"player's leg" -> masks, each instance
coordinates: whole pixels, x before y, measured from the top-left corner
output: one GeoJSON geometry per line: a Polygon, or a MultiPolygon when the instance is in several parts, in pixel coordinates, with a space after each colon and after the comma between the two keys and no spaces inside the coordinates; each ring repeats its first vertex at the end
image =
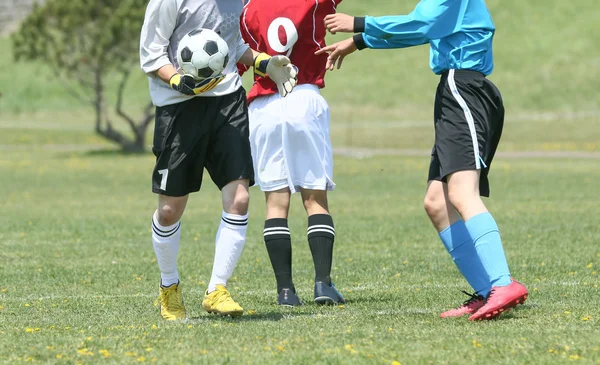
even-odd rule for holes
{"type": "Polygon", "coordinates": [[[171,197],[159,194],[158,207],[152,218],[152,241],[157,261],[161,274],[161,280],[159,292],[159,298],[161,315],[166,319],[171,320],[185,317],[185,310],[181,296],[181,286],[179,280],[179,274],[177,268],[177,261],[180,237],[180,220],[186,205],[188,199],[188,195],[181,197],[171,197]]]}
{"type": "Polygon", "coordinates": [[[452,203],[465,219],[465,225],[473,242],[476,253],[484,268],[490,280],[491,290],[486,301],[486,305],[479,309],[470,319],[474,320],[495,318],[503,312],[524,301],[527,295],[527,290],[519,283],[512,280],[507,261],[505,255],[498,226],[493,217],[488,211],[479,195],[480,171],[472,170],[470,171],[459,171],[448,176],[449,198],[452,203]]]}
{"type": "Polygon", "coordinates": [[[243,309],[232,298],[226,286],[233,273],[243,249],[245,243],[248,218],[249,195],[248,188],[254,181],[252,161],[248,136],[248,117],[245,93],[242,88],[231,94],[223,96],[214,102],[213,108],[219,111],[211,135],[211,141],[205,165],[212,179],[221,190],[222,194],[223,211],[215,242],[215,255],[211,277],[203,304],[204,310],[221,315],[239,316],[243,314],[243,309]]]}
{"type": "Polygon", "coordinates": [[[345,303],[345,299],[334,286],[331,280],[331,273],[335,231],[333,220],[329,212],[327,196],[327,190],[301,189],[301,195],[303,204],[308,216],[308,223],[307,234],[309,245],[313,259],[315,271],[315,278],[314,299],[317,304],[326,304],[345,303]]]}
{"type": "Polygon", "coordinates": [[[438,130],[436,125],[436,143],[441,163],[441,174],[448,182],[448,199],[462,217],[479,259],[490,281],[491,289],[484,306],[471,316],[470,320],[494,318],[527,298],[527,290],[520,283],[512,281],[506,260],[497,224],[479,196],[490,196],[487,175],[502,132],[504,113],[501,96],[493,84],[481,75],[471,71],[450,71],[447,76],[447,85],[445,97],[446,111],[442,124],[446,131],[446,139],[444,144],[437,144],[438,130]]]}
{"type": "MultiPolygon", "coordinates": [[[[447,190],[447,184],[437,180],[430,180],[428,186],[424,204],[425,209],[441,240],[461,273],[474,290],[474,294],[468,294],[470,298],[457,308],[441,313],[441,318],[456,317],[474,313],[483,306],[485,296],[489,293],[490,287],[489,280],[481,263],[478,259],[474,245],[464,222],[449,201],[447,190]]],[[[435,170],[440,170],[436,167],[436,157],[431,160],[435,170]]]]}
{"type": "Polygon", "coordinates": [[[201,183],[202,165],[199,172],[195,167],[197,158],[202,159],[202,149],[197,147],[194,143],[202,144],[208,128],[204,128],[195,123],[198,115],[202,115],[202,106],[196,99],[185,102],[157,108],[153,149],[156,159],[156,163],[153,174],[153,192],[158,194],[158,206],[152,217],[152,241],[161,275],[159,302],[161,315],[167,319],[175,319],[185,317],[185,311],[181,294],[181,288],[177,266],[177,257],[179,246],[181,227],[180,220],[185,209],[189,193],[199,190],[201,183]],[[185,135],[178,143],[173,143],[175,137],[185,135]]]}
{"type": "Polygon", "coordinates": [[[278,303],[280,305],[294,307],[302,304],[296,293],[292,277],[292,252],[291,237],[287,221],[289,209],[291,192],[287,186],[279,190],[265,192],[266,204],[266,217],[263,234],[266,248],[273,268],[277,283],[278,303]]]}

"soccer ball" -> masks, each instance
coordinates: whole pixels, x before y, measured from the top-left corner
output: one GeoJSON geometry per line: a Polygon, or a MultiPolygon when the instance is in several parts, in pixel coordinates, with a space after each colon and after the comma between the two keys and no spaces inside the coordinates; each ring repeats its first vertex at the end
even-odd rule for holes
{"type": "Polygon", "coordinates": [[[185,74],[189,74],[198,80],[210,78],[220,75],[225,68],[229,60],[227,43],[214,31],[209,29],[197,29],[185,35],[179,42],[177,54],[177,59],[179,66],[185,74]]]}

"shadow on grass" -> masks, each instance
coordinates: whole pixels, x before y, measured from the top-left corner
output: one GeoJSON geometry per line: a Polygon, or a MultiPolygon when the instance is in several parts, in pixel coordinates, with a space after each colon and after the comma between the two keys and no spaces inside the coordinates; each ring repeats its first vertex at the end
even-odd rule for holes
{"type": "MultiPolygon", "coordinates": [[[[233,318],[229,316],[207,315],[188,318],[188,321],[195,322],[224,322],[228,323],[243,322],[248,322],[269,321],[273,322],[278,321],[289,315],[285,313],[272,311],[272,312],[259,313],[251,314],[246,313],[242,316],[233,318]]],[[[297,314],[302,315],[301,312],[297,314]]]]}
{"type": "Polygon", "coordinates": [[[141,153],[137,152],[132,152],[121,149],[115,148],[101,148],[95,149],[91,149],[62,151],[56,155],[60,158],[66,159],[75,157],[82,158],[109,158],[132,157],[142,157],[144,158],[152,155],[151,151],[146,151],[141,153]]]}
{"type": "Polygon", "coordinates": [[[153,154],[149,150],[142,152],[134,152],[128,151],[121,149],[100,149],[96,150],[85,151],[78,153],[83,157],[109,157],[136,156],[147,156],[153,154]]]}

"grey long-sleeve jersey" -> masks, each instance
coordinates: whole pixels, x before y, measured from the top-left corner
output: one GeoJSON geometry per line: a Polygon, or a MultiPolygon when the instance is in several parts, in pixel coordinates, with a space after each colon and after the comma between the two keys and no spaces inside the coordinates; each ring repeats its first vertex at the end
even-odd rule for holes
{"type": "Polygon", "coordinates": [[[212,90],[197,96],[201,97],[225,95],[233,92],[240,88],[242,83],[235,64],[249,47],[242,39],[239,26],[239,21],[243,8],[243,0],[150,0],[146,12],[140,40],[140,61],[142,70],[149,75],[150,94],[153,102],[156,106],[161,106],[173,104],[187,100],[193,97],[182,94],[174,90],[153,73],[163,66],[170,64],[179,69],[176,54],[178,45],[181,38],[192,30],[200,28],[211,29],[218,32],[228,45],[229,49],[229,61],[223,72],[226,76],[224,80],[212,90]]]}

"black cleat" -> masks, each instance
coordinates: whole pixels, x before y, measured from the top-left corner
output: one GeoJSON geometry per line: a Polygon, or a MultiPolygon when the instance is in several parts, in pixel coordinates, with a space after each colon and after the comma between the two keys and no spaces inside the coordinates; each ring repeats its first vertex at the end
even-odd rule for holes
{"type": "Polygon", "coordinates": [[[299,298],[295,292],[295,291],[289,288],[283,288],[279,294],[278,297],[278,305],[289,307],[301,306],[302,304],[301,300],[299,298]]]}
{"type": "Polygon", "coordinates": [[[343,304],[347,302],[335,287],[333,283],[329,285],[322,281],[315,282],[314,295],[314,299],[315,303],[323,305],[326,304],[330,305],[335,304],[343,304]]]}

